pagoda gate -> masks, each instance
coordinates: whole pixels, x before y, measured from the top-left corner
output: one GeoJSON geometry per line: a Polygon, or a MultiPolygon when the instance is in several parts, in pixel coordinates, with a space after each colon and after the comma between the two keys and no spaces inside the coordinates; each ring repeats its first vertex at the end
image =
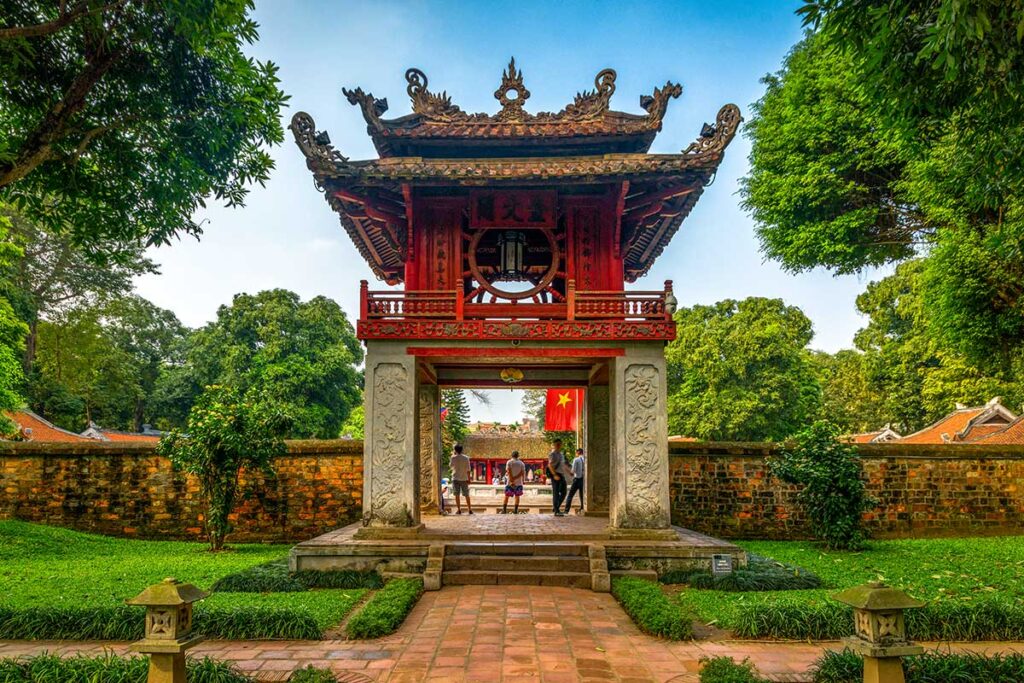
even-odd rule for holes
{"type": "Polygon", "coordinates": [[[617,73],[607,68],[596,75],[594,89],[580,93],[559,113],[528,113],[524,106],[531,95],[513,59],[494,94],[502,109],[493,115],[465,113],[443,92],[430,91],[425,73],[410,68],[405,75],[412,114],[385,120],[388,102],[358,88],[342,93],[360,109],[380,158],[356,161],[341,155],[307,113],[296,113],[290,127],[319,188],[376,277],[394,289],[372,289],[362,282],[357,335],[366,345],[363,534],[420,530],[422,512],[437,512],[440,472],[448,457],[440,452],[439,394],[442,387],[586,387],[587,514],[607,516],[610,533],[626,535],[670,529],[665,344],[676,336],[671,281],[658,291],[633,291],[626,287],[649,271],[713,177],[741,120],[737,106],[727,104],[680,154],[649,154],[670,100],[680,97],[682,86],[670,82],[639,99],[643,115],[610,110],[617,73]]]}

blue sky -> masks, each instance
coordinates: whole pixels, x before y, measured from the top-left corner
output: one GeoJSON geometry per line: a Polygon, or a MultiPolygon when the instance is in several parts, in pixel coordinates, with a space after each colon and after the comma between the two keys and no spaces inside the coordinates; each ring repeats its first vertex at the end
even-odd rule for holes
{"type": "MultiPolygon", "coordinates": [[[[279,65],[283,88],[292,98],[282,117],[286,123],[297,110],[309,111],[343,154],[354,159],[375,157],[361,114],[342,97],[341,88],[359,86],[390,103],[389,118],[410,112],[403,72],[413,66],[427,73],[432,91],[446,90],[463,110],[493,112],[500,108],[492,95],[510,58],[514,55],[530,92],[527,111],[558,111],[580,90],[591,88],[597,71],[609,66],[618,72],[612,107],[640,114],[639,97],[670,80],[683,84],[683,96],[671,103],[653,152],[678,152],[694,139],[704,121],[712,121],[721,105],[734,101],[745,114],[762,93],[761,76],[778,69],[785,54],[801,35],[800,19],[792,13],[800,3],[781,0],[720,2],[619,2],[375,1],[256,0],[261,39],[250,53],[279,65]]],[[[175,313],[190,327],[206,323],[234,294],[284,286],[307,298],[322,294],[337,300],[353,319],[357,312],[358,280],[374,278],[312,182],[301,155],[288,134],[284,145],[272,150],[277,166],[267,186],[254,188],[244,209],[211,208],[201,214],[205,232],[200,242],[189,238],[152,252],[163,274],[139,279],[139,293],[175,313]]],[[[647,277],[635,287],[654,288],[671,278],[681,305],[755,296],[778,297],[803,309],[815,325],[813,347],[830,351],[849,346],[854,332],[864,323],[854,308],[855,297],[878,272],[837,278],[823,271],[791,276],[760,255],[752,221],[739,206],[738,184],[748,167],[749,142],[740,136],[731,144],[717,177],[647,277]]],[[[518,417],[518,396],[503,391],[491,407],[473,405],[474,418],[511,421],[518,417]]]]}

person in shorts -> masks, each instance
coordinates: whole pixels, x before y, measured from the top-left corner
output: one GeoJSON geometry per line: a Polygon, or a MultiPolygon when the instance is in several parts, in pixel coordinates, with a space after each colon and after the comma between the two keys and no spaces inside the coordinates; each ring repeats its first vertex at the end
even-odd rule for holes
{"type": "Polygon", "coordinates": [[[469,515],[473,514],[470,497],[469,488],[470,458],[463,453],[463,446],[457,443],[454,447],[454,453],[450,460],[450,465],[452,473],[452,482],[457,509],[456,514],[462,514],[461,500],[460,495],[464,495],[466,500],[469,515]]]}
{"type": "Polygon", "coordinates": [[[518,451],[514,450],[511,455],[511,458],[507,461],[505,470],[507,479],[507,483],[505,487],[505,495],[502,513],[507,515],[507,507],[510,497],[515,497],[514,514],[518,514],[520,499],[523,494],[525,478],[526,468],[525,464],[520,460],[520,455],[518,451]]]}

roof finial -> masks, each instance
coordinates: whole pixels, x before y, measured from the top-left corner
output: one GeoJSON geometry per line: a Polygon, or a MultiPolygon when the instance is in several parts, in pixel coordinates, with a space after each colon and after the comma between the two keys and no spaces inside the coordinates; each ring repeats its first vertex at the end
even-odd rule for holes
{"type": "Polygon", "coordinates": [[[530,96],[530,92],[524,85],[522,71],[516,68],[514,57],[512,57],[508,67],[503,73],[501,84],[494,94],[495,98],[502,104],[502,110],[495,116],[498,120],[509,122],[523,121],[526,116],[522,106],[530,96]],[[514,97],[509,97],[510,93],[514,93],[514,97]]]}

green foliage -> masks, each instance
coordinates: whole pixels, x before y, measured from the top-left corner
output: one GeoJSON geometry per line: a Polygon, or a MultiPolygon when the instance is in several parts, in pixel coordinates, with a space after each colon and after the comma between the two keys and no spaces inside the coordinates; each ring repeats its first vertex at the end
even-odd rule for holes
{"type": "Polygon", "coordinates": [[[337,683],[337,677],[331,671],[317,668],[311,665],[307,667],[294,671],[288,679],[289,683],[337,683]]]}
{"type": "Polygon", "coordinates": [[[838,639],[853,634],[853,614],[851,608],[832,601],[820,602],[795,600],[776,600],[771,602],[739,605],[732,625],[737,636],[750,639],[773,638],[803,640],[807,639],[822,640],[838,639]]]}
{"type": "MultiPolygon", "coordinates": [[[[926,652],[920,655],[904,659],[906,683],[1001,683],[1024,680],[1024,656],[1018,653],[986,655],[975,653],[954,653],[938,650],[926,652]]],[[[841,651],[827,650],[816,663],[814,670],[814,683],[860,683],[863,679],[863,658],[849,648],[841,651]]]]}
{"type": "Polygon", "coordinates": [[[173,431],[162,437],[158,450],[160,454],[170,457],[175,466],[197,477],[207,505],[206,526],[212,551],[221,550],[231,527],[229,516],[233,510],[237,491],[239,474],[242,469],[259,470],[272,475],[272,459],[287,452],[283,438],[290,425],[290,418],[265,396],[254,392],[244,397],[235,389],[214,384],[206,388],[190,412],[186,433],[173,431]]]}
{"type": "Polygon", "coordinates": [[[725,300],[713,305],[680,309],[675,315],[678,336],[666,349],[668,376],[669,433],[711,440],[781,440],[802,427],[817,413],[820,401],[820,389],[806,347],[813,335],[811,322],[798,308],[784,305],[781,300],[751,297],[741,301],[725,300]]]}
{"type": "Polygon", "coordinates": [[[747,658],[741,663],[736,663],[731,657],[719,656],[721,657],[704,658],[700,660],[701,666],[699,679],[701,683],[767,683],[766,679],[761,678],[757,673],[753,664],[747,658]]]}
{"type": "Polygon", "coordinates": [[[186,362],[194,385],[227,384],[244,393],[253,390],[265,392],[294,419],[287,435],[292,438],[336,438],[353,408],[362,403],[362,379],[357,367],[363,357],[362,348],[347,317],[336,302],[321,296],[302,302],[296,293],[278,289],[235,296],[231,305],[219,307],[215,321],[198,330],[190,341],[186,362]]]}
{"type": "Polygon", "coordinates": [[[19,85],[0,94],[0,197],[6,197],[27,217],[56,232],[69,231],[80,245],[102,238],[167,244],[174,234],[202,232],[194,217],[210,196],[230,206],[241,205],[252,182],[265,183],[274,164],[266,148],[284,140],[278,113],[287,99],[278,87],[277,66],[247,57],[245,51],[258,37],[250,0],[175,0],[159,3],[55,3],[43,0],[29,0],[5,5],[4,30],[0,37],[0,81],[19,85]]]}
{"type": "Polygon", "coordinates": [[[821,580],[813,573],[798,567],[778,562],[749,552],[747,566],[735,569],[731,574],[715,576],[711,572],[702,570],[679,570],[666,573],[658,577],[662,584],[684,584],[696,589],[707,589],[730,592],[747,592],[801,590],[818,588],[822,586],[821,580]]]}
{"type": "Polygon", "coordinates": [[[348,570],[318,571],[306,570],[290,573],[287,558],[247,568],[241,571],[224,576],[213,585],[211,590],[217,591],[253,593],[306,591],[313,588],[330,589],[380,588],[384,585],[379,573],[348,570]]]}
{"type": "Polygon", "coordinates": [[[447,412],[442,423],[441,431],[442,441],[442,452],[450,455],[455,444],[463,442],[468,434],[468,427],[470,415],[469,407],[464,392],[459,389],[443,389],[441,393],[441,408],[448,408],[447,412]]]}
{"type": "MultiPolygon", "coordinates": [[[[119,657],[110,654],[97,657],[76,656],[63,658],[57,655],[44,654],[28,658],[0,660],[0,681],[10,683],[146,683],[148,672],[148,657],[119,657]]],[[[252,679],[238,671],[228,663],[204,658],[200,660],[190,659],[187,663],[187,675],[189,683],[251,683],[252,679]]]]}
{"type": "Polygon", "coordinates": [[[423,580],[416,578],[403,578],[390,580],[382,589],[373,594],[370,600],[354,615],[350,618],[346,626],[346,631],[349,638],[360,639],[377,638],[391,633],[398,629],[421,596],[423,589],[423,580]]]}
{"type": "Polygon", "coordinates": [[[819,351],[812,352],[811,359],[822,390],[821,418],[829,420],[841,428],[845,434],[873,431],[888,423],[895,423],[886,410],[887,406],[886,398],[877,388],[874,378],[868,375],[865,353],[850,349],[844,349],[832,354],[819,351]]]}
{"type": "Polygon", "coordinates": [[[786,482],[801,485],[797,498],[809,518],[814,533],[829,549],[856,550],[863,546],[865,535],[861,519],[862,513],[871,509],[875,502],[866,492],[861,463],[853,447],[839,440],[840,430],[831,423],[819,421],[794,436],[795,446],[784,448],[778,457],[771,460],[769,464],[771,473],[786,482]]]}
{"type": "Polygon", "coordinates": [[[353,408],[347,419],[341,429],[340,437],[361,440],[365,438],[365,409],[363,404],[359,404],[353,408]]]}
{"type": "Polygon", "coordinates": [[[664,594],[659,584],[630,576],[617,576],[612,579],[611,592],[626,612],[641,630],[648,634],[672,640],[693,639],[692,619],[679,604],[664,594]]]}

